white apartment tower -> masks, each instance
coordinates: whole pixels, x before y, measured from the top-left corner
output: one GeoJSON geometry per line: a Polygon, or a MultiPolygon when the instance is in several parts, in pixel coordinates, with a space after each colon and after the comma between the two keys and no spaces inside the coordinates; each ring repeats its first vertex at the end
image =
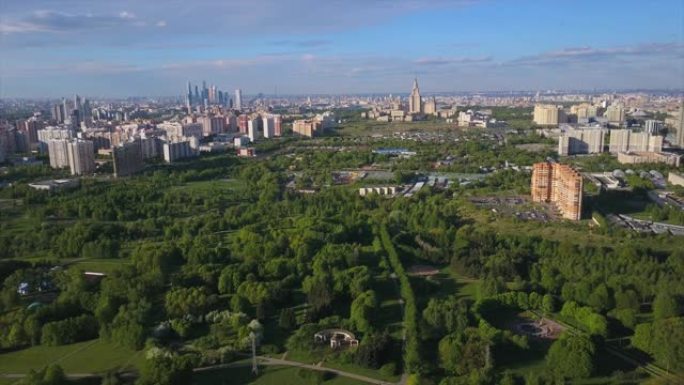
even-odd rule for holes
{"type": "Polygon", "coordinates": [[[615,154],[622,152],[662,152],[663,137],[643,132],[633,132],[628,129],[610,129],[610,139],[609,152],[615,154]]]}
{"type": "Polygon", "coordinates": [[[248,121],[247,133],[249,137],[251,142],[253,142],[260,138],[261,136],[259,129],[260,118],[256,117],[254,118],[250,118],[248,121]]]}
{"type": "Polygon", "coordinates": [[[578,154],[590,154],[603,152],[606,131],[602,129],[578,129],[568,128],[559,138],[559,143],[558,154],[564,156],[578,154]]]}
{"type": "Polygon", "coordinates": [[[67,147],[69,166],[72,175],[80,175],[89,174],[95,171],[94,148],[94,143],[91,141],[77,139],[68,143],[67,147]]]}
{"type": "Polygon", "coordinates": [[[270,115],[267,115],[262,118],[263,132],[264,139],[265,138],[273,138],[275,135],[275,121],[274,117],[270,115]]]}
{"type": "Polygon", "coordinates": [[[51,167],[56,169],[60,168],[64,168],[69,166],[68,154],[68,149],[67,149],[69,141],[66,139],[51,139],[47,141],[48,154],[51,167]]]}
{"type": "Polygon", "coordinates": [[[238,110],[241,110],[242,108],[242,90],[240,89],[236,89],[235,92],[235,99],[234,108],[238,110]]]}

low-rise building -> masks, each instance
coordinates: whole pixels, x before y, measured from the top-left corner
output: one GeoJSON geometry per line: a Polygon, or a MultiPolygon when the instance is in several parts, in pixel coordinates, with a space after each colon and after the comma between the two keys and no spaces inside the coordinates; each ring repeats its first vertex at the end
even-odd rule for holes
{"type": "Polygon", "coordinates": [[[234,147],[236,148],[240,148],[246,146],[250,143],[250,138],[247,136],[239,136],[234,138],[234,147]]]}
{"type": "Polygon", "coordinates": [[[32,188],[37,190],[48,191],[60,191],[73,188],[78,187],[80,183],[79,179],[54,179],[56,180],[51,180],[29,183],[28,186],[32,188]]]}
{"type": "Polygon", "coordinates": [[[359,189],[359,196],[366,196],[371,194],[382,195],[395,195],[401,188],[394,186],[377,186],[373,187],[364,187],[359,189]]]}
{"type": "Polygon", "coordinates": [[[619,152],[617,155],[617,159],[619,163],[624,164],[656,163],[662,163],[679,168],[681,161],[681,156],[673,153],[657,152],[619,152]]]}
{"type": "Polygon", "coordinates": [[[254,148],[252,147],[242,147],[237,149],[237,156],[242,157],[254,157],[256,156],[256,152],[254,148]]]}
{"type": "Polygon", "coordinates": [[[229,143],[221,142],[209,142],[211,143],[204,144],[199,146],[199,151],[202,152],[214,153],[227,151],[230,146],[229,143]]]}
{"type": "Polygon", "coordinates": [[[669,172],[668,179],[668,181],[670,184],[684,187],[684,176],[683,174],[679,174],[675,172],[669,172]]]}

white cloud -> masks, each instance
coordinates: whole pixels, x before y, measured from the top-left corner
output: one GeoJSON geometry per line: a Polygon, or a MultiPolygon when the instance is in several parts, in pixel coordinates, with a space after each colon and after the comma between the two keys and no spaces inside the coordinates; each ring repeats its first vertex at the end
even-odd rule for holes
{"type": "Polygon", "coordinates": [[[432,66],[454,64],[482,63],[491,62],[492,58],[489,56],[482,56],[480,57],[425,57],[414,60],[414,63],[420,65],[432,66]]]}
{"type": "Polygon", "coordinates": [[[11,18],[7,17],[0,20],[0,32],[7,35],[12,34],[71,32],[102,30],[113,30],[120,33],[119,27],[126,26],[144,26],[147,24],[143,21],[139,21],[133,13],[126,11],[122,11],[116,14],[71,13],[49,10],[39,10],[32,12],[29,16],[22,18],[11,18]]]}
{"type": "Polygon", "coordinates": [[[526,56],[510,61],[510,64],[545,65],[553,65],[573,63],[587,63],[602,60],[613,60],[626,57],[638,57],[647,58],[657,56],[677,56],[681,57],[684,52],[684,44],[681,43],[669,42],[664,43],[658,42],[644,44],[615,46],[611,47],[594,47],[588,46],[574,47],[570,47],[559,50],[544,52],[536,55],[526,56]]]}

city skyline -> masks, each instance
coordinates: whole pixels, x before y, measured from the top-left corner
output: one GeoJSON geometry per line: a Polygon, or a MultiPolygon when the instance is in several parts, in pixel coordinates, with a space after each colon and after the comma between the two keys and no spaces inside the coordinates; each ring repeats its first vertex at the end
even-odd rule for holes
{"type": "Polygon", "coordinates": [[[142,4],[129,0],[109,4],[70,0],[57,4],[44,0],[32,0],[16,3],[3,2],[0,6],[0,97],[56,97],[69,94],[76,89],[87,95],[109,97],[148,95],[180,95],[183,83],[207,78],[224,90],[244,89],[249,95],[257,92],[287,94],[329,94],[389,92],[404,92],[416,75],[425,93],[442,92],[564,89],[684,89],[683,2],[668,0],[644,7],[637,1],[609,1],[598,4],[585,1],[569,3],[564,6],[536,1],[432,1],[427,4],[416,1],[323,3],[304,0],[286,4],[269,0],[248,3],[201,0],[185,6],[180,2],[146,2],[142,4]]]}

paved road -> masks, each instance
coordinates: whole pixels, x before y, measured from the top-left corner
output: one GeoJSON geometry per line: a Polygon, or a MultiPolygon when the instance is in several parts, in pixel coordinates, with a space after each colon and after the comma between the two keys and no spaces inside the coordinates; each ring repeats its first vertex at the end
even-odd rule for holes
{"type": "MultiPolygon", "coordinates": [[[[303,368],[309,370],[330,372],[340,376],[349,378],[375,385],[396,385],[393,383],[364,376],[340,370],[314,365],[307,364],[299,362],[280,359],[262,356],[258,356],[258,361],[259,365],[270,366],[286,366],[303,368]]],[[[251,360],[245,360],[231,363],[195,369],[195,372],[211,371],[224,368],[251,366],[251,360]]],[[[403,375],[402,378],[399,382],[399,384],[404,384],[406,380],[403,375]]]]}

